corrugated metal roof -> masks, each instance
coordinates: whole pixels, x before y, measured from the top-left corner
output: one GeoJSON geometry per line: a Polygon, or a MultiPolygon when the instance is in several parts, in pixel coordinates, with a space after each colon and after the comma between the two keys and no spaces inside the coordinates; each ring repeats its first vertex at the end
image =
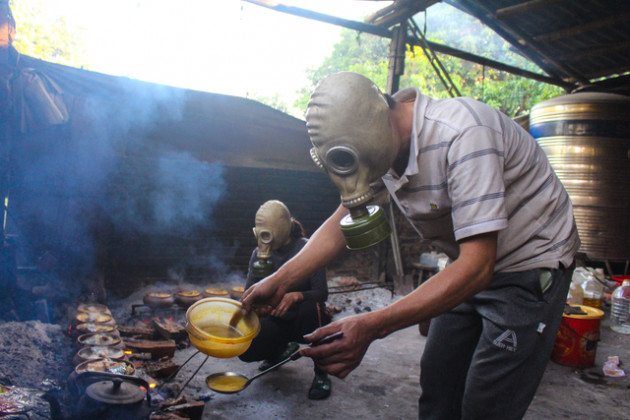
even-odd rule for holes
{"type": "Polygon", "coordinates": [[[551,76],[575,84],[579,89],[597,83],[599,78],[609,78],[610,90],[628,89],[630,81],[627,77],[612,79],[619,75],[630,71],[630,2],[626,0],[618,1],[584,0],[446,0],[446,2],[476,17],[503,37],[522,53],[536,63],[551,76]]]}

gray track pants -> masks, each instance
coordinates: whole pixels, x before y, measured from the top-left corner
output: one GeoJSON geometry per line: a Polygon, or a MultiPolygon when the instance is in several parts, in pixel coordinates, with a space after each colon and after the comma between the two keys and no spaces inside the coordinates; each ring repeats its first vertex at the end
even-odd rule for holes
{"type": "Polygon", "coordinates": [[[571,280],[573,269],[550,270],[553,282],[543,294],[540,281],[542,270],[538,269],[514,273],[504,273],[496,274],[490,287],[449,312],[432,319],[427,342],[421,361],[420,381],[422,392],[419,401],[419,419],[484,419],[522,419],[535,393],[551,355],[571,280]]]}

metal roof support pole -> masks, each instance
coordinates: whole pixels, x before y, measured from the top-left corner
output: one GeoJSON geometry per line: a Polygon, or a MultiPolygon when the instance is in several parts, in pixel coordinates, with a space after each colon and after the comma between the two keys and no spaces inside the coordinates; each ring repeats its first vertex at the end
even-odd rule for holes
{"type": "MultiPolygon", "coordinates": [[[[406,49],[407,29],[407,22],[402,22],[393,29],[393,35],[390,45],[390,49],[387,84],[387,93],[392,94],[399,90],[400,76],[404,74],[405,53],[406,49]]],[[[397,231],[391,199],[386,205],[388,218],[392,229],[392,233],[390,237],[395,268],[396,275],[401,277],[404,276],[404,271],[397,232],[397,231]]]]}
{"type": "Polygon", "coordinates": [[[7,216],[6,208],[9,191],[9,169],[11,165],[10,154],[10,145],[12,140],[9,126],[13,124],[2,124],[0,131],[0,199],[2,202],[0,206],[2,210],[0,213],[0,221],[2,234],[2,238],[4,241],[7,216]]]}
{"type": "Polygon", "coordinates": [[[399,90],[400,75],[401,77],[404,73],[407,32],[407,22],[405,21],[393,28],[392,33],[393,35],[390,43],[389,54],[389,61],[387,83],[387,93],[392,94],[399,90]]]}
{"type": "Polygon", "coordinates": [[[414,20],[410,19],[409,21],[413,35],[423,50],[425,55],[434,69],[438,77],[439,77],[447,91],[451,97],[458,97],[462,95],[452,80],[447,70],[443,65],[435,52],[426,39],[422,31],[418,27],[414,20]]]}
{"type": "Polygon", "coordinates": [[[393,256],[396,275],[401,277],[404,276],[404,270],[397,232],[393,208],[392,200],[389,200],[387,204],[385,205],[391,228],[392,228],[392,232],[390,237],[392,246],[392,252],[393,256]]]}
{"type": "Polygon", "coordinates": [[[17,61],[17,53],[15,49],[9,45],[0,46],[0,83],[2,87],[2,96],[7,98],[0,103],[0,113],[3,117],[3,121],[0,125],[0,207],[0,220],[3,243],[6,236],[6,227],[8,215],[7,208],[7,200],[9,196],[11,169],[12,165],[11,154],[11,145],[15,143],[18,130],[18,121],[16,109],[20,102],[15,100],[15,96],[13,86],[13,81],[16,72],[15,68],[17,61]]]}

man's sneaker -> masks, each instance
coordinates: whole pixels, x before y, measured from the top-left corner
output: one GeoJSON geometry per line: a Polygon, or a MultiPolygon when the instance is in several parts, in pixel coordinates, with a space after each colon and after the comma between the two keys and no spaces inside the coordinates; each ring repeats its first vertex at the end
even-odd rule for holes
{"type": "Polygon", "coordinates": [[[326,373],[316,373],[314,378],[310,390],[309,388],[308,398],[312,400],[319,400],[327,398],[331,392],[331,381],[326,373]]]}

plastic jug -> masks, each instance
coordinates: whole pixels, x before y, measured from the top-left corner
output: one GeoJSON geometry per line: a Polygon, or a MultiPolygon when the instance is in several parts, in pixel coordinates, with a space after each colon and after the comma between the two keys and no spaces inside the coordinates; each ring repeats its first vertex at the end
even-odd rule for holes
{"type": "Polygon", "coordinates": [[[587,278],[583,285],[584,293],[583,304],[592,307],[597,308],[601,308],[603,288],[605,286],[597,279],[593,273],[588,273],[587,278]]]}
{"type": "Polygon", "coordinates": [[[577,267],[574,271],[574,272],[572,276],[572,282],[577,283],[575,284],[583,285],[586,281],[590,273],[590,272],[587,268],[583,267],[577,267]]]}
{"type": "Polygon", "coordinates": [[[574,305],[582,305],[584,298],[584,292],[582,286],[576,282],[571,282],[567,303],[574,305]]]}
{"type": "Polygon", "coordinates": [[[616,332],[624,334],[630,334],[630,280],[625,280],[622,284],[613,291],[611,299],[611,311],[610,315],[611,323],[611,329],[616,332]]]}

